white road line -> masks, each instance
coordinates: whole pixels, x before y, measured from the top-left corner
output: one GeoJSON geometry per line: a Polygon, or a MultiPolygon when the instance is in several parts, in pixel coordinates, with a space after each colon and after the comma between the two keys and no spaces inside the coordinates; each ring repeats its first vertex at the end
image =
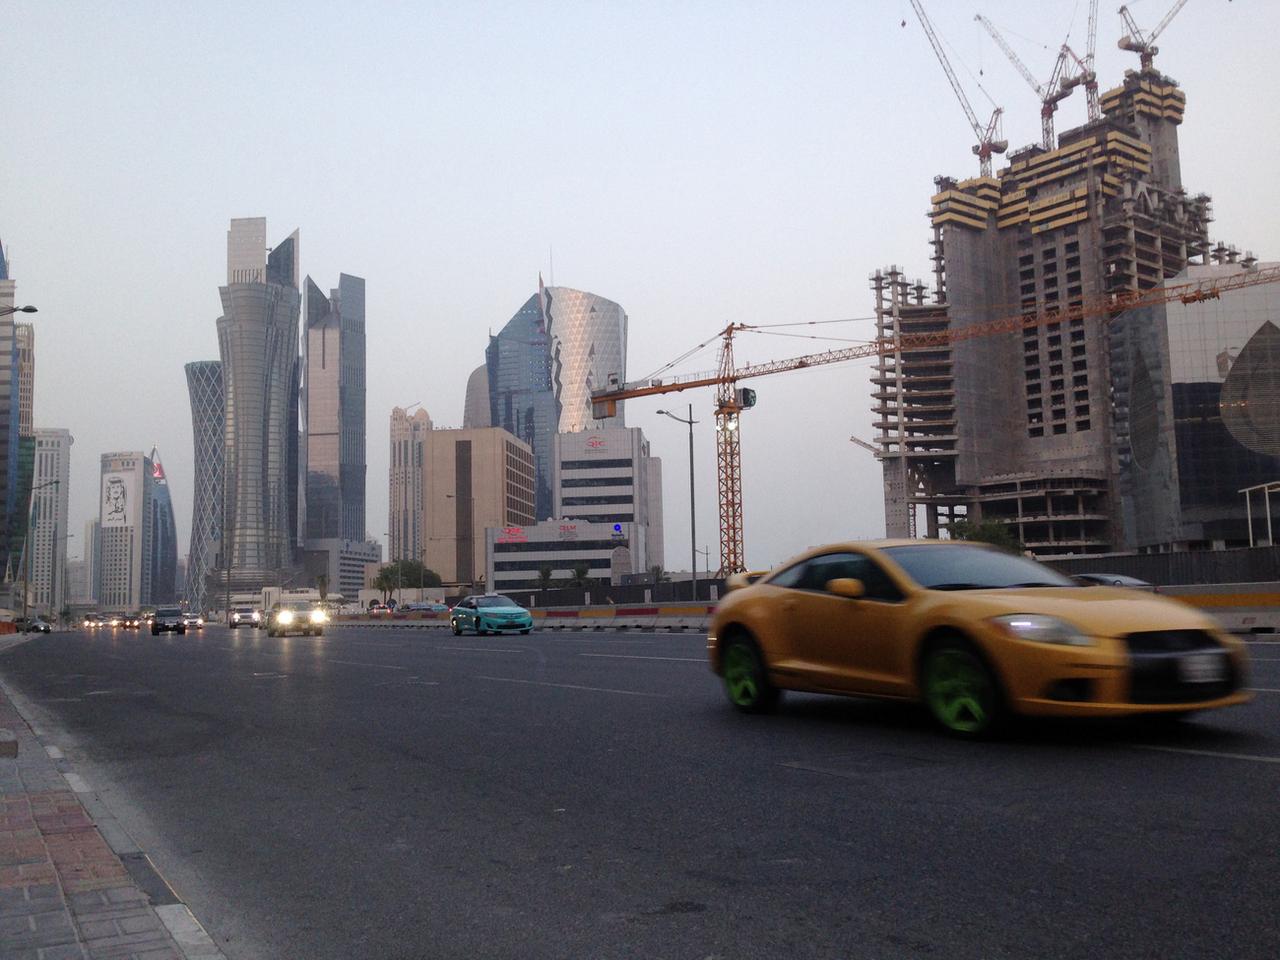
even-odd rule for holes
{"type": "Polygon", "coordinates": [[[579,656],[599,658],[624,659],[654,660],[661,661],[673,661],[699,663],[707,663],[706,657],[696,658],[670,657],[652,656],[607,654],[589,653],[579,653],[579,656]]]}
{"type": "Polygon", "coordinates": [[[1247,689],[1254,692],[1280,693],[1280,689],[1272,688],[1260,688],[1252,687],[1247,689]]]}
{"type": "Polygon", "coordinates": [[[519,653],[530,652],[527,648],[521,649],[499,648],[484,648],[466,647],[440,646],[435,649],[445,651],[468,652],[488,652],[519,653]]]}
{"type": "Polygon", "coordinates": [[[93,791],[80,775],[73,773],[64,773],[63,776],[74,793],[92,793],[93,791]]]}
{"type": "Polygon", "coordinates": [[[225,957],[185,904],[177,904],[155,906],[155,912],[179,946],[185,956],[189,958],[207,958],[211,960],[225,957]]]}
{"type": "Polygon", "coordinates": [[[1280,764],[1280,757],[1273,757],[1212,751],[1144,744],[1129,744],[1132,748],[1155,751],[1227,759],[1239,760],[1270,764],[1280,764]]]}
{"type": "Polygon", "coordinates": [[[65,759],[61,749],[55,746],[49,745],[44,748],[50,758],[56,760],[65,759]]]}
{"type": "Polygon", "coordinates": [[[476,679],[530,685],[544,686],[557,688],[609,693],[633,696],[657,698],[667,698],[668,695],[636,691],[594,687],[511,678],[504,678],[488,676],[477,676],[476,679]]]}
{"type": "Polygon", "coordinates": [[[371,668],[404,671],[408,669],[407,667],[391,665],[375,664],[364,662],[358,662],[326,658],[319,662],[359,666],[371,668]]]}

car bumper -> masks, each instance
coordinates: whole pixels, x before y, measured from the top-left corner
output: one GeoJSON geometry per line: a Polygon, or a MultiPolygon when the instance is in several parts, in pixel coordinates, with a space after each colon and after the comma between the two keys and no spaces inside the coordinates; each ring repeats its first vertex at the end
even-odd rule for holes
{"type": "Polygon", "coordinates": [[[488,631],[497,633],[510,631],[513,632],[532,629],[532,618],[515,621],[482,621],[478,624],[479,628],[488,631]]]}

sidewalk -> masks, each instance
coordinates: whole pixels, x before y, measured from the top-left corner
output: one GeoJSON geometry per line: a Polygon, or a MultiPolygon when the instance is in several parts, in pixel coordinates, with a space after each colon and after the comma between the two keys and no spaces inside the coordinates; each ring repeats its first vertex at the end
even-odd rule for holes
{"type": "Polygon", "coordinates": [[[47,751],[0,684],[0,731],[8,731],[12,737],[0,733],[0,956],[7,960],[75,960],[106,958],[120,960],[223,960],[220,952],[186,907],[180,903],[98,798],[85,790],[78,776],[59,770],[58,750],[47,751]],[[110,845],[88,808],[92,808],[113,840],[110,845]],[[117,850],[129,861],[132,872],[117,850]]]}

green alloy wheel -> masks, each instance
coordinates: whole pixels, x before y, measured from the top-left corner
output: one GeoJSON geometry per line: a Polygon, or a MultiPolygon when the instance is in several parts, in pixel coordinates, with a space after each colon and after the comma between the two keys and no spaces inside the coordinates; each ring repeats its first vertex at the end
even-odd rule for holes
{"type": "Polygon", "coordinates": [[[969,737],[979,737],[991,731],[999,718],[1002,702],[997,682],[984,662],[968,645],[953,642],[932,649],[926,656],[923,672],[923,684],[925,700],[935,720],[952,733],[969,737]]]}
{"type": "Polygon", "coordinates": [[[754,643],[741,636],[727,640],[723,656],[723,679],[729,700],[738,710],[748,713],[766,712],[775,707],[779,698],[779,692],[768,680],[761,657],[754,643]]]}

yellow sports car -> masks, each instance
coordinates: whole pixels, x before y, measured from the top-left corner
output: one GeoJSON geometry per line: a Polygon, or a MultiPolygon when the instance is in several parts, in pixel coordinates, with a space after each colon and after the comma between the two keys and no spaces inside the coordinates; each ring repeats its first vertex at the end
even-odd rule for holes
{"type": "Polygon", "coordinates": [[[1006,715],[1106,716],[1139,713],[1185,713],[1247,702],[1245,648],[1204,614],[1176,600],[1113,587],[1082,587],[1034,560],[981,544],[949,541],[903,540],[838,544],[809,550],[752,584],[739,574],[715,612],[708,635],[709,660],[734,706],[749,713],[771,710],[784,689],[922,701],[942,727],[958,735],[977,736],[990,732],[1006,715]]]}

